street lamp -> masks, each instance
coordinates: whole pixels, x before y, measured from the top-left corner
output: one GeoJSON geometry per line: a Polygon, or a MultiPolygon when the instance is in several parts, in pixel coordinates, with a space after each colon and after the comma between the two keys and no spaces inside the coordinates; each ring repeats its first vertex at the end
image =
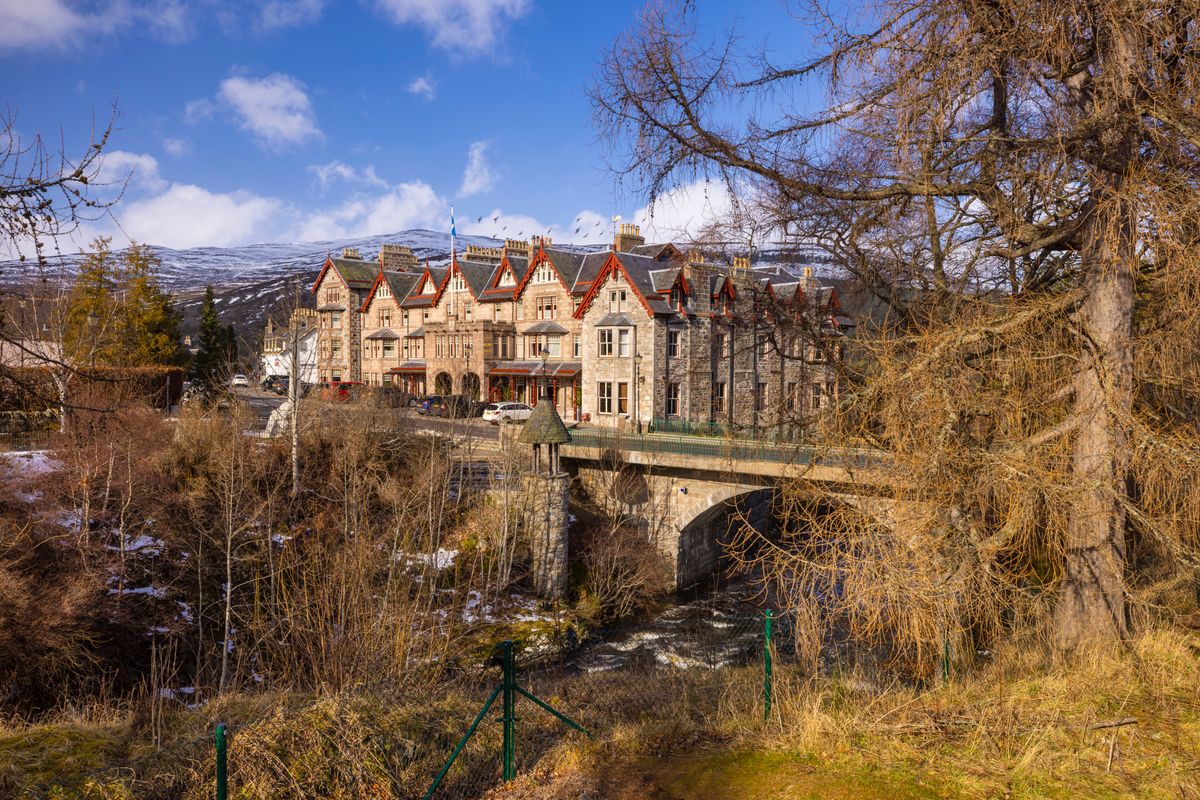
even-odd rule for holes
{"type": "MultiPolygon", "coordinates": [[[[464,395],[468,394],[465,384],[466,380],[466,375],[472,374],[473,370],[471,359],[472,345],[469,337],[463,345],[464,358],[466,365],[466,371],[463,378],[464,386],[464,395]]],[[[468,397],[473,401],[478,399],[478,390],[475,386],[471,388],[475,396],[468,397]]]]}
{"type": "Polygon", "coordinates": [[[633,395],[634,411],[636,430],[639,435],[643,434],[641,425],[639,404],[640,398],[640,370],[642,363],[643,357],[640,353],[635,353],[633,360],[634,361],[633,380],[634,387],[633,395]]]}
{"type": "Polygon", "coordinates": [[[549,350],[547,346],[540,347],[541,367],[541,382],[539,382],[537,389],[538,394],[537,399],[539,403],[545,397],[546,393],[544,383],[546,378],[547,368],[547,359],[549,354],[549,350]]]}

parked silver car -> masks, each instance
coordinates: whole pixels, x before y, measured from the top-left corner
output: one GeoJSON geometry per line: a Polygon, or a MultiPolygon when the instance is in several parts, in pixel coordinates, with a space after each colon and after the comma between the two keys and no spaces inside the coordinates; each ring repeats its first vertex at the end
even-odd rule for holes
{"type": "Polygon", "coordinates": [[[518,402],[501,402],[487,405],[484,410],[482,416],[484,420],[494,424],[518,422],[523,422],[529,419],[533,411],[532,407],[526,404],[518,402]]]}

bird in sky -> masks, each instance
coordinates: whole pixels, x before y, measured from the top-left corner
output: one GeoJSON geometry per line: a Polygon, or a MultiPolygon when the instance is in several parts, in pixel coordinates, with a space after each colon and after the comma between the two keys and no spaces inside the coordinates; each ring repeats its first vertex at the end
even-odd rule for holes
{"type": "Polygon", "coordinates": [[[483,216],[479,216],[481,217],[477,218],[477,223],[481,222],[483,218],[483,216]]]}
{"type": "Polygon", "coordinates": [[[493,218],[493,222],[494,222],[498,221],[499,217],[499,214],[498,214],[494,217],[493,218]]]}

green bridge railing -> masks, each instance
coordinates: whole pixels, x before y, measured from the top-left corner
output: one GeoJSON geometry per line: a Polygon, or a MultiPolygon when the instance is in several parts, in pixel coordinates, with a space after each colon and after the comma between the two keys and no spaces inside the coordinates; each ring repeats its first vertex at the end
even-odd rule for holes
{"type": "Polygon", "coordinates": [[[575,429],[570,431],[571,439],[569,446],[596,448],[604,450],[631,451],[746,461],[757,461],[806,466],[822,466],[863,469],[884,464],[883,454],[866,449],[826,447],[771,442],[749,439],[723,439],[653,433],[645,434],[614,432],[596,429],[575,429]]]}

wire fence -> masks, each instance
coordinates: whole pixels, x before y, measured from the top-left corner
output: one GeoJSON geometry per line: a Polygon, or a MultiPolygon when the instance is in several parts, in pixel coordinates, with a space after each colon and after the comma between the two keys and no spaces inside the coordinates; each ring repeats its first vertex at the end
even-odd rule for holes
{"type": "Polygon", "coordinates": [[[18,787],[15,797],[52,797],[311,798],[315,797],[478,798],[507,779],[531,769],[551,748],[570,738],[605,737],[620,727],[659,723],[703,725],[731,715],[751,720],[770,717],[779,684],[807,671],[796,651],[794,616],[714,601],[676,606],[649,621],[621,627],[556,657],[514,641],[507,665],[499,650],[487,665],[463,673],[438,688],[398,696],[394,703],[337,696],[312,705],[261,712],[239,725],[217,719],[204,732],[110,759],[92,774],[42,787],[18,787]]]}

